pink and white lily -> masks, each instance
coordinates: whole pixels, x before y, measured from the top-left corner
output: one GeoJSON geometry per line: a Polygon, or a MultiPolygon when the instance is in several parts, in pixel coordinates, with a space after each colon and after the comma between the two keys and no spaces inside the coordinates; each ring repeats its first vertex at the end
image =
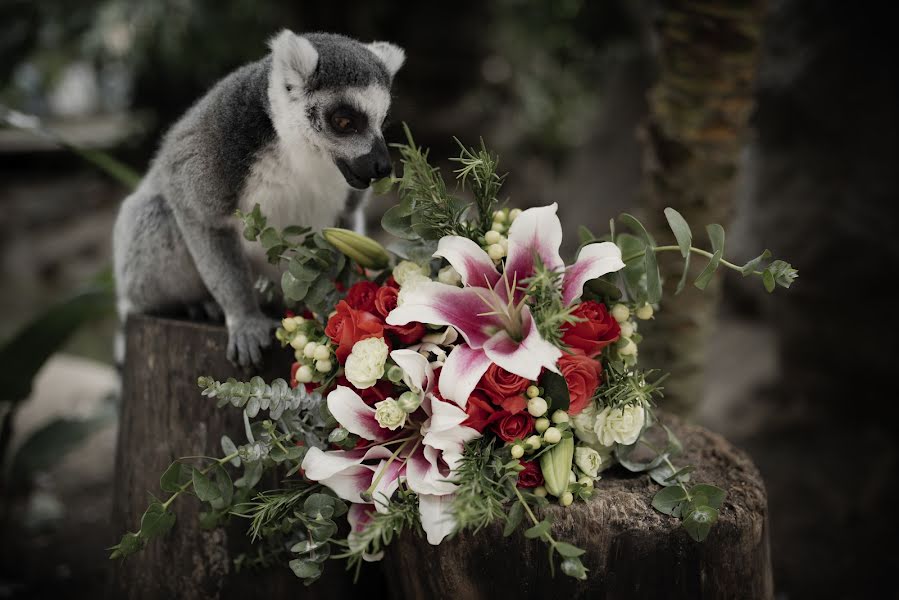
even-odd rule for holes
{"type": "Polygon", "coordinates": [[[464,408],[471,393],[491,363],[527,379],[536,380],[543,369],[558,372],[556,364],[562,352],[540,335],[523,292],[523,282],[535,274],[538,259],[548,269],[563,273],[560,290],[564,304],[568,306],[580,297],[586,282],[624,267],[620,250],[613,242],[592,243],[582,248],[575,263],[566,268],[559,253],[562,240],[562,230],[555,204],[525,210],[512,222],[508,237],[508,254],[501,274],[486,252],[472,240],[458,236],[446,236],[439,241],[435,256],[445,258],[461,276],[464,288],[437,282],[424,283],[412,289],[404,296],[402,304],[387,315],[387,324],[400,325],[415,322],[454,326],[467,342],[457,345],[449,355],[441,373],[439,388],[441,395],[464,408]]]}
{"type": "Polygon", "coordinates": [[[305,476],[330,488],[340,497],[355,504],[373,504],[377,511],[385,511],[390,498],[402,482],[418,495],[421,523],[430,543],[437,545],[453,530],[455,522],[450,511],[453,493],[457,486],[451,482],[453,472],[461,458],[465,442],[480,437],[478,431],[462,425],[468,415],[458,407],[433,395],[434,369],[420,353],[404,349],[391,352],[391,358],[403,369],[405,385],[421,398],[422,419],[410,419],[401,431],[391,431],[380,426],[375,416],[375,409],[369,406],[350,388],[339,386],[327,396],[328,409],[341,425],[350,432],[374,443],[368,447],[346,451],[325,451],[310,447],[303,462],[305,476]]]}

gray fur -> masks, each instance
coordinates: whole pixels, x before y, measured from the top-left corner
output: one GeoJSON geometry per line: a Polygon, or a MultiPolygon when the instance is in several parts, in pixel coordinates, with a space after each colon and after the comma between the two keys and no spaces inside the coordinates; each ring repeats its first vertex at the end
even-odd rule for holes
{"type": "Polygon", "coordinates": [[[358,213],[366,198],[368,182],[383,172],[385,146],[379,129],[389,102],[389,84],[403,60],[402,50],[382,42],[366,45],[336,34],[313,34],[304,37],[285,31],[272,41],[272,54],[237,70],[217,84],[186,113],[165,136],[152,165],[136,191],[123,202],[114,230],[114,258],[119,313],[123,322],[131,312],[223,315],[229,331],[228,358],[242,365],[259,364],[262,347],[269,345],[274,322],[262,313],[252,282],[265,268],[241,238],[234,211],[260,201],[275,227],[298,224],[317,228],[334,224],[342,212],[358,213]],[[327,121],[335,105],[351,105],[365,114],[372,127],[352,135],[337,135],[327,121]],[[278,222],[299,219],[308,222],[278,222]]]}

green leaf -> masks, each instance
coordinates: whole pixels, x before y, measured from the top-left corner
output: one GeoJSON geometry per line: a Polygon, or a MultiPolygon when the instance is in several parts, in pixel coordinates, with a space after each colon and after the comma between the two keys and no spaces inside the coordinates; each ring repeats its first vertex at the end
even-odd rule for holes
{"type": "Polygon", "coordinates": [[[524,511],[523,510],[523,506],[521,502],[515,502],[512,506],[507,516],[507,521],[503,531],[503,536],[506,537],[510,536],[519,526],[523,518],[524,511]]]}
{"type": "Polygon", "coordinates": [[[583,225],[578,228],[579,239],[582,246],[597,240],[593,234],[590,229],[583,225]]]}
{"type": "Polygon", "coordinates": [[[306,235],[312,231],[312,228],[307,227],[292,225],[284,228],[282,232],[282,237],[294,237],[299,236],[306,235]]]}
{"type": "Polygon", "coordinates": [[[117,545],[109,549],[112,550],[109,559],[117,559],[129,556],[142,549],[143,545],[142,539],[136,534],[132,532],[129,532],[125,534],[117,545]]]}
{"type": "Polygon", "coordinates": [[[664,213],[670,227],[676,239],[682,255],[685,258],[689,257],[692,243],[692,232],[688,224],[679,212],[669,207],[664,209],[664,213]]]}
{"type": "Polygon", "coordinates": [[[384,230],[390,234],[398,238],[411,240],[419,237],[416,233],[412,231],[412,220],[411,213],[401,204],[392,207],[386,211],[382,217],[381,223],[384,230]]]}
{"type": "Polygon", "coordinates": [[[234,486],[240,488],[253,488],[260,480],[263,474],[263,466],[261,461],[256,461],[252,462],[244,462],[244,475],[234,482],[234,486]]]}
{"type": "Polygon", "coordinates": [[[87,322],[114,315],[114,296],[111,277],[107,280],[99,279],[90,289],[50,306],[35,317],[0,346],[0,402],[16,403],[28,397],[31,393],[33,379],[49,357],[61,349],[71,335],[87,322]]]}
{"type": "Polygon", "coordinates": [[[306,539],[293,545],[289,550],[294,553],[302,554],[316,550],[326,543],[326,541],[320,541],[310,540],[306,539]]]}
{"type": "Polygon", "coordinates": [[[323,566],[313,561],[304,559],[295,559],[288,562],[289,566],[297,577],[303,579],[314,579],[319,577],[323,570],[323,566]]]}
{"type": "Polygon", "coordinates": [[[548,371],[541,377],[541,384],[544,389],[544,396],[549,402],[549,411],[550,413],[556,410],[568,410],[570,403],[570,394],[567,383],[562,375],[548,371]]]}
{"type": "MultiPolygon", "coordinates": [[[[237,448],[233,441],[226,435],[223,435],[221,439],[221,446],[223,451],[225,455],[229,455],[233,454],[237,452],[237,448]]],[[[239,456],[234,456],[236,457],[228,461],[235,467],[239,467],[241,463],[239,456]]]]}
{"type": "Polygon", "coordinates": [[[564,574],[579,580],[585,580],[587,577],[587,570],[583,565],[579,558],[568,558],[561,562],[561,569],[564,574]]]}
{"type": "Polygon", "coordinates": [[[525,537],[529,539],[539,538],[549,533],[551,529],[551,524],[548,519],[544,519],[539,523],[530,528],[525,531],[525,537]]]}
{"type": "Polygon", "coordinates": [[[293,275],[291,271],[285,271],[282,275],[281,286],[286,299],[299,302],[305,298],[309,290],[309,283],[298,279],[293,275]]]}
{"type": "Polygon", "coordinates": [[[585,289],[589,292],[601,298],[605,298],[611,301],[619,300],[622,296],[622,293],[619,287],[613,283],[603,278],[598,278],[588,281],[585,285],[585,289]]]}
{"type": "Polygon", "coordinates": [[[771,253],[767,248],[762,254],[743,265],[740,270],[743,277],[751,275],[760,264],[771,257],[771,253]]]}
{"type": "Polygon", "coordinates": [[[160,488],[164,491],[170,493],[178,492],[183,484],[188,480],[188,467],[176,461],[169,466],[160,478],[160,488]]]}
{"type": "Polygon", "coordinates": [[[651,304],[657,304],[661,299],[662,294],[661,277],[654,250],[648,248],[644,255],[644,267],[646,275],[646,286],[647,296],[646,301],[651,304]]]}
{"type": "Polygon", "coordinates": [[[314,522],[309,525],[309,531],[314,540],[321,541],[329,540],[337,531],[337,526],[333,521],[327,520],[326,521],[314,522]]]}
{"type": "Polygon", "coordinates": [[[711,224],[706,227],[713,249],[713,255],[709,262],[697,278],[693,284],[698,288],[703,290],[707,287],[718,267],[724,252],[725,240],[725,233],[723,228],[717,224],[711,224]]]}
{"type": "Polygon", "coordinates": [[[670,515],[674,514],[675,510],[682,502],[686,501],[687,496],[684,490],[679,486],[673,486],[664,488],[654,495],[652,502],[652,506],[660,512],[670,515]]]}
{"type": "Polygon", "coordinates": [[[259,240],[264,249],[268,249],[281,243],[281,238],[277,231],[272,227],[267,227],[259,234],[259,240]]]}
{"type": "Polygon", "coordinates": [[[619,219],[628,227],[650,247],[655,247],[657,245],[654,239],[639,220],[633,216],[627,213],[624,213],[620,215],[619,219]]]}
{"type": "Polygon", "coordinates": [[[566,542],[557,542],[555,546],[555,550],[564,557],[569,558],[576,558],[584,554],[586,551],[566,542]]]}
{"type": "Polygon", "coordinates": [[[221,464],[215,464],[212,469],[213,479],[223,506],[221,508],[227,507],[230,504],[233,497],[233,484],[229,474],[221,464]]]}
{"type": "Polygon", "coordinates": [[[767,292],[771,293],[775,290],[776,286],[775,278],[771,271],[766,269],[763,273],[762,277],[763,279],[763,284],[767,292]]]}
{"type": "Polygon", "coordinates": [[[147,509],[141,518],[140,531],[141,538],[149,539],[160,536],[167,532],[174,524],[176,520],[175,514],[166,510],[160,502],[153,502],[147,509]]]}
{"type": "Polygon", "coordinates": [[[704,495],[706,498],[706,504],[711,507],[717,509],[721,507],[726,495],[726,491],[716,486],[705,484],[696,484],[690,489],[691,495],[704,495]]]}
{"type": "Polygon", "coordinates": [[[315,280],[321,275],[320,271],[307,265],[307,261],[304,261],[293,255],[288,263],[288,270],[293,277],[300,282],[308,284],[315,280]]]}
{"type": "Polygon", "coordinates": [[[328,519],[332,517],[334,512],[335,499],[331,496],[319,493],[315,493],[310,495],[304,503],[303,509],[306,514],[313,519],[328,519]]]}
{"type": "Polygon", "coordinates": [[[195,493],[200,500],[206,502],[210,502],[221,497],[221,493],[216,484],[199,469],[192,468],[192,481],[195,493]]]}
{"type": "Polygon", "coordinates": [[[718,511],[710,506],[699,506],[689,513],[683,521],[683,526],[692,539],[698,542],[702,542],[707,537],[712,525],[718,520],[718,511]]]}
{"type": "Polygon", "coordinates": [[[686,466],[676,471],[672,471],[671,467],[666,463],[652,469],[649,473],[650,477],[657,483],[664,486],[671,486],[688,481],[690,478],[690,473],[696,469],[692,466],[686,466]]]}
{"type": "Polygon", "coordinates": [[[682,292],[685,287],[688,278],[690,266],[691,259],[691,255],[689,252],[685,258],[682,274],[678,283],[675,292],[675,296],[682,292]]]}

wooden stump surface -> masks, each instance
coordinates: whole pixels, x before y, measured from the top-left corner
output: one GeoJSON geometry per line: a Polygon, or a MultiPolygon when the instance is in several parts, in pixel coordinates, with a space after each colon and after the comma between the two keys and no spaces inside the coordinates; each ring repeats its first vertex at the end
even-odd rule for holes
{"type": "Polygon", "coordinates": [[[670,426],[685,446],[685,452],[676,463],[697,465],[691,481],[717,485],[728,492],[718,520],[705,542],[695,543],[674,519],[651,508],[652,496],[661,488],[644,475],[630,473],[618,466],[604,472],[593,497],[587,503],[577,502],[566,509],[554,503],[547,509],[552,515],[554,536],[588,551],[580,559],[589,570],[587,581],[580,582],[563,575],[557,567],[554,579],[550,574],[545,543],[524,538],[523,529],[504,539],[498,526],[474,535],[466,533],[434,547],[415,535],[405,534],[389,548],[384,562],[393,598],[491,600],[502,598],[629,600],[640,599],[675,599],[768,600],[774,596],[768,542],[766,493],[759,473],[748,457],[720,436],[663,414],[661,419],[670,426]]]}
{"type": "MultiPolygon", "coordinates": [[[[159,477],[174,459],[187,456],[222,456],[220,438],[225,433],[239,445],[245,437],[241,411],[233,408],[216,408],[214,400],[201,396],[197,376],[210,375],[221,381],[231,377],[247,379],[256,373],[244,372],[226,360],[227,333],[224,326],[133,315],[126,324],[126,362],[123,375],[122,413],[116,459],[114,504],[112,518],[117,532],[135,531],[152,494],[165,499],[168,495],[160,490],[159,477]]],[[[335,560],[328,564],[323,578],[308,588],[284,565],[264,571],[235,573],[233,558],[250,547],[246,535],[247,521],[234,518],[227,528],[206,531],[199,527],[198,516],[205,506],[195,498],[186,495],[173,503],[177,523],[166,536],[152,541],[143,551],[113,563],[110,597],[149,600],[164,599],[205,600],[261,598],[326,599],[351,597],[361,588],[353,587],[352,579],[335,560]]],[[[265,367],[259,374],[267,380],[289,377],[292,354],[278,347],[265,353],[265,367]]],[[[376,590],[384,588],[377,568],[365,569],[360,584],[376,590]]]]}
{"type": "MultiPolygon", "coordinates": [[[[475,535],[463,534],[436,547],[410,532],[393,541],[381,566],[394,598],[426,599],[577,598],[618,599],[646,598],[687,599],[727,598],[768,599],[773,596],[768,543],[766,493],[758,472],[747,456],[715,433],[663,416],[684,444],[686,453],[676,462],[697,465],[692,481],[718,485],[728,492],[719,520],[704,543],[693,542],[675,519],[654,511],[649,503],[659,487],[643,475],[630,474],[618,467],[605,472],[591,501],[566,507],[550,506],[555,537],[588,549],[582,559],[590,574],[587,582],[577,582],[558,572],[551,579],[544,545],[519,533],[503,539],[499,526],[475,535]]],[[[200,395],[197,376],[249,378],[253,373],[242,372],[225,359],[227,335],[223,326],[140,316],[130,318],[126,328],[127,348],[112,518],[117,532],[135,531],[152,494],[166,498],[159,488],[159,477],[175,458],[198,455],[221,456],[221,434],[242,441],[243,425],[240,411],[215,408],[215,402],[200,395]]],[[[138,599],[321,598],[383,597],[388,591],[376,565],[366,565],[358,585],[338,561],[328,561],[323,579],[307,588],[284,566],[265,571],[235,573],[233,558],[249,548],[245,522],[237,519],[224,529],[203,531],[197,517],[203,507],[195,498],[185,497],[173,504],[177,519],[174,529],[138,554],[114,563],[109,597],[138,599]]],[[[268,380],[289,375],[290,352],[270,349],[261,376],[268,380]]]]}

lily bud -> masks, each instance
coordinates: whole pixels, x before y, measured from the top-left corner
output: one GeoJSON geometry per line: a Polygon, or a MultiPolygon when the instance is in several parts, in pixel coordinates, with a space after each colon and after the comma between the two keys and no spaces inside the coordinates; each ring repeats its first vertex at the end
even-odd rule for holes
{"type": "Polygon", "coordinates": [[[552,448],[540,456],[540,465],[544,478],[544,484],[549,494],[558,497],[562,496],[567,491],[569,474],[571,471],[574,452],[574,438],[570,436],[561,440],[552,448]]]}
{"type": "Polygon", "coordinates": [[[415,412],[421,404],[421,400],[418,394],[408,391],[400,395],[398,402],[401,409],[408,414],[415,412]]]}
{"type": "Polygon", "coordinates": [[[322,231],[323,238],[340,252],[364,268],[381,269],[387,267],[389,260],[389,255],[383,246],[371,238],[346,229],[336,228],[327,228],[322,231]]]}

